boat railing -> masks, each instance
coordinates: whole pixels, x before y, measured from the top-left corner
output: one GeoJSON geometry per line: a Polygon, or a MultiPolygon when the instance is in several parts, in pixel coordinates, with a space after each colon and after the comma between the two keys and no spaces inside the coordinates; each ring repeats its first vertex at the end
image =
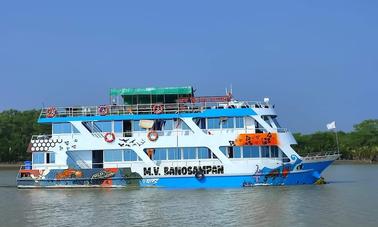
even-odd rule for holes
{"type": "MultiPolygon", "coordinates": [[[[213,129],[202,129],[202,131],[206,134],[211,134],[209,135],[216,133],[214,134],[231,133],[239,133],[237,134],[244,133],[266,133],[270,132],[266,129],[264,128],[217,128],[213,129]]],[[[273,131],[271,132],[284,133],[289,132],[287,128],[273,128],[273,131]]]]}
{"type": "Polygon", "coordinates": [[[159,164],[160,166],[163,162],[165,167],[184,167],[193,166],[212,165],[218,165],[223,164],[217,158],[216,160],[210,159],[204,159],[202,160],[198,159],[196,160],[177,160],[173,161],[165,160],[155,160],[154,163],[159,166],[159,164]]]}
{"type": "Polygon", "coordinates": [[[136,164],[142,162],[140,161],[124,161],[120,162],[107,162],[99,163],[85,162],[87,166],[80,166],[76,164],[75,167],[70,166],[62,164],[56,164],[52,163],[25,165],[20,165],[19,172],[19,173],[24,171],[22,170],[37,170],[58,169],[65,169],[69,168],[74,169],[92,169],[93,166],[101,166],[112,165],[114,169],[115,168],[124,168],[131,167],[136,164]]]}
{"type": "Polygon", "coordinates": [[[273,106],[267,103],[255,101],[242,101],[240,102],[216,102],[194,103],[159,103],[147,104],[125,105],[109,105],[65,107],[54,107],[42,108],[40,115],[40,118],[68,117],[83,116],[93,116],[116,115],[150,114],[163,113],[167,114],[188,113],[196,113],[201,112],[207,109],[216,109],[239,108],[270,108],[273,106]]]}
{"type": "MultiPolygon", "coordinates": [[[[159,135],[157,136],[183,136],[190,135],[194,134],[192,130],[182,129],[177,129],[173,130],[158,130],[155,132],[159,135]]],[[[145,137],[149,132],[149,130],[144,130],[146,131],[128,131],[121,133],[115,133],[116,137],[117,135],[121,135],[124,137],[145,137]]]]}
{"type": "MultiPolygon", "coordinates": [[[[265,128],[245,129],[247,128],[223,128],[221,129],[202,129],[203,132],[208,135],[227,134],[258,133],[269,133],[265,128]]],[[[63,138],[72,137],[76,137],[82,135],[79,133],[66,133],[62,134],[54,134],[32,135],[31,143],[50,143],[54,142],[54,143],[58,142],[63,138]]],[[[172,130],[157,130],[158,136],[187,136],[195,134],[192,130],[188,129],[176,129],[172,130]]],[[[145,137],[150,131],[147,130],[143,131],[136,131],[114,132],[116,137],[126,137],[124,138],[133,137],[145,137]]],[[[94,132],[96,133],[91,133],[94,137],[103,138],[109,132],[94,132]]],[[[280,133],[289,131],[285,128],[277,128],[272,131],[280,133]]]]}
{"type": "MultiPolygon", "coordinates": [[[[48,140],[53,138],[54,137],[58,140],[59,138],[64,137],[69,137],[78,136],[82,134],[80,133],[61,133],[57,134],[46,134],[32,135],[31,139],[32,141],[35,140],[48,140]]],[[[49,142],[51,142],[50,140],[49,142]]]]}
{"type": "Polygon", "coordinates": [[[302,156],[306,158],[306,157],[309,158],[307,157],[313,158],[320,157],[318,158],[322,157],[331,156],[338,155],[340,154],[336,151],[325,151],[321,152],[317,152],[307,153],[306,156],[302,156]]]}
{"type": "MultiPolygon", "coordinates": [[[[235,133],[233,134],[252,133],[268,133],[268,130],[264,128],[246,129],[248,128],[222,128],[220,129],[202,129],[203,132],[208,135],[224,134],[235,133]]],[[[50,143],[55,142],[53,143],[59,142],[63,138],[80,136],[80,133],[65,133],[63,134],[50,134],[36,135],[32,135],[31,139],[31,143],[50,143]]],[[[188,129],[176,129],[172,130],[157,130],[158,136],[186,136],[194,134],[192,130],[188,129]]],[[[144,131],[136,131],[114,132],[117,137],[126,137],[124,138],[133,137],[145,137],[150,131],[146,130],[144,131]]],[[[109,132],[94,132],[96,133],[91,133],[94,137],[103,138],[109,132]]],[[[288,132],[288,129],[284,128],[277,128],[272,130],[275,132],[282,133],[284,132],[288,132]]]]}

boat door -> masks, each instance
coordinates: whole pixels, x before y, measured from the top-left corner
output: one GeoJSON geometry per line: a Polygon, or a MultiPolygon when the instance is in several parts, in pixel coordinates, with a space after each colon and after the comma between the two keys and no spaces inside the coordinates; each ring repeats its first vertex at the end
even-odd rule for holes
{"type": "Polygon", "coordinates": [[[124,120],[123,123],[123,135],[126,137],[132,137],[132,125],[130,120],[124,120]]]}
{"type": "Polygon", "coordinates": [[[103,150],[92,150],[92,168],[103,168],[103,150]]]}

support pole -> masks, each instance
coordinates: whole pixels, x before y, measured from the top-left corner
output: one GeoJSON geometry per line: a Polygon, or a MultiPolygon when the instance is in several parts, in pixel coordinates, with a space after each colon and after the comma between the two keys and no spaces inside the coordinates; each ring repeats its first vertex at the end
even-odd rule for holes
{"type": "Polygon", "coordinates": [[[339,142],[337,130],[336,128],[335,130],[336,143],[337,147],[337,154],[339,155],[340,154],[339,147],[339,142]]]}

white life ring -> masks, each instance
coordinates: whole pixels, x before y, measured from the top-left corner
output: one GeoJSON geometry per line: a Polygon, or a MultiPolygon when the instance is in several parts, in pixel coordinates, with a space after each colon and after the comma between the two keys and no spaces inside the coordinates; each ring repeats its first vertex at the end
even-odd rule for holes
{"type": "Polygon", "coordinates": [[[152,130],[153,131],[149,131],[147,135],[147,138],[151,141],[156,141],[158,138],[159,137],[157,132],[152,130]]]}

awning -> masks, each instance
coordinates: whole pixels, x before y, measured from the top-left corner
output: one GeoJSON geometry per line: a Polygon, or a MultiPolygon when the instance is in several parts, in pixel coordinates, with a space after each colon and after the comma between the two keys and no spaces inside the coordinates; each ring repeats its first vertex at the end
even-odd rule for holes
{"type": "Polygon", "coordinates": [[[158,88],[154,87],[150,88],[129,88],[115,89],[111,89],[110,94],[112,96],[119,96],[140,95],[190,95],[193,93],[193,89],[190,85],[185,87],[172,87],[158,88]]]}

